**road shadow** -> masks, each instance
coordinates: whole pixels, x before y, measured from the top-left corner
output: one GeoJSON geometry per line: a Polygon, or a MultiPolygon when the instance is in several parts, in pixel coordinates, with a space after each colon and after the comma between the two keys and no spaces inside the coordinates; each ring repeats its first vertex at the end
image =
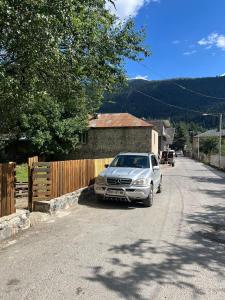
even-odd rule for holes
{"type": "Polygon", "coordinates": [[[196,181],[200,183],[206,183],[221,184],[219,185],[223,184],[225,188],[225,178],[220,177],[216,177],[202,176],[191,176],[193,177],[188,177],[195,181],[196,181]]]}
{"type": "MultiPolygon", "coordinates": [[[[199,276],[203,269],[210,272],[212,276],[221,280],[225,280],[224,270],[225,268],[225,245],[208,237],[202,233],[204,227],[202,225],[207,223],[213,226],[218,223],[218,214],[222,219],[225,215],[225,208],[222,206],[206,206],[204,212],[197,213],[187,216],[186,221],[186,225],[191,228],[196,228],[196,230],[188,230],[189,234],[173,243],[166,240],[160,240],[159,246],[155,246],[153,241],[141,238],[133,242],[116,245],[112,245],[108,250],[108,261],[106,261],[104,267],[101,265],[95,266],[90,268],[91,274],[87,279],[92,282],[97,282],[109,290],[114,292],[120,299],[131,299],[146,300],[153,299],[150,295],[146,296],[145,291],[147,287],[153,288],[155,298],[162,286],[174,286],[177,290],[188,289],[195,299],[199,296],[207,297],[203,282],[199,284],[199,276]]],[[[207,284],[210,285],[210,278],[207,284]]]]}
{"type": "Polygon", "coordinates": [[[133,203],[126,202],[113,200],[97,200],[95,196],[94,192],[92,188],[89,188],[82,191],[78,199],[78,204],[81,205],[88,206],[97,209],[108,209],[127,210],[139,208],[145,208],[142,203],[135,202],[133,203]]]}
{"type": "MultiPolygon", "coordinates": [[[[196,232],[202,234],[200,233],[205,233],[204,235],[206,238],[207,233],[214,234],[216,238],[217,233],[221,231],[221,230],[224,231],[224,244],[225,242],[225,205],[206,205],[202,207],[204,210],[195,214],[191,215],[187,220],[189,224],[194,225],[198,225],[196,232]]],[[[219,239],[218,242],[220,242],[219,239]]]]}

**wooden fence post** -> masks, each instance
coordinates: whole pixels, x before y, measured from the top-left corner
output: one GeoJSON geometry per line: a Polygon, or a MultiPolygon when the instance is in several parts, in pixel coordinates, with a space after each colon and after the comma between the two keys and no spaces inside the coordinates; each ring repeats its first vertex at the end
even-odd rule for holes
{"type": "Polygon", "coordinates": [[[33,184],[32,173],[33,163],[38,162],[39,160],[38,156],[33,156],[35,157],[28,158],[28,207],[29,211],[32,211],[33,210],[33,206],[32,191],[33,184]]]}
{"type": "Polygon", "coordinates": [[[15,206],[15,163],[5,163],[0,165],[0,217],[9,215],[15,212],[16,211],[15,206]]]}

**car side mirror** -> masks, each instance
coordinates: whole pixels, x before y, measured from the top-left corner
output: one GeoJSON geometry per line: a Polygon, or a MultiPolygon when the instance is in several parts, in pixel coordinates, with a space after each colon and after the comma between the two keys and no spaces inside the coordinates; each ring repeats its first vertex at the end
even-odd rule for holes
{"type": "Polygon", "coordinates": [[[109,164],[105,164],[105,168],[108,168],[109,166],[109,164]]]}
{"type": "Polygon", "coordinates": [[[154,166],[153,169],[153,171],[161,169],[158,167],[160,166],[154,166]]]}

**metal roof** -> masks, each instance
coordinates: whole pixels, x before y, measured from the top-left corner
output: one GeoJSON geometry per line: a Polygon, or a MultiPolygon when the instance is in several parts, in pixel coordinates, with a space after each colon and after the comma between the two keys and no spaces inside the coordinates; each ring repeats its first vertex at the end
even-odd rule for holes
{"type": "MultiPolygon", "coordinates": [[[[194,137],[218,137],[219,135],[219,131],[216,129],[213,129],[209,130],[205,132],[199,134],[194,137]]],[[[222,130],[221,132],[222,136],[225,136],[225,130],[222,130]]]]}
{"type": "Polygon", "coordinates": [[[114,113],[110,114],[99,114],[95,117],[90,118],[89,121],[89,127],[92,128],[113,128],[118,127],[116,128],[123,127],[153,127],[153,125],[128,113],[114,113]]]}

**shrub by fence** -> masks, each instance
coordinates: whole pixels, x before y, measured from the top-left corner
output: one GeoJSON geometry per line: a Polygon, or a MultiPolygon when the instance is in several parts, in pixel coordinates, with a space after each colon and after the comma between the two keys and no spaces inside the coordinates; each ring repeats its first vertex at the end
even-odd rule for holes
{"type": "Polygon", "coordinates": [[[30,158],[28,162],[29,166],[29,208],[32,209],[32,204],[34,201],[45,200],[49,200],[53,198],[58,197],[76,190],[90,185],[94,183],[94,180],[97,176],[104,168],[105,164],[109,164],[112,159],[108,158],[104,159],[96,159],[74,160],[63,161],[45,162],[38,162],[38,157],[30,158]]]}
{"type": "Polygon", "coordinates": [[[0,164],[0,217],[6,216],[10,214],[15,213],[15,167],[15,163],[7,163],[3,164],[0,164]]]}

